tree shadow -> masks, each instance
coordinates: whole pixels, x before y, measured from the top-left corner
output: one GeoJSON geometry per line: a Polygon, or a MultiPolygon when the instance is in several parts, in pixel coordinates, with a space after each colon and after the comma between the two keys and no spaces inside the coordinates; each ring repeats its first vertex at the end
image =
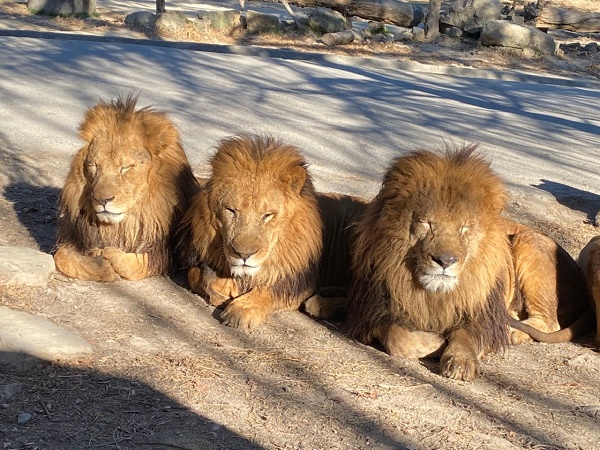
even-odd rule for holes
{"type": "Polygon", "coordinates": [[[41,448],[52,450],[101,448],[126,450],[134,448],[159,450],[176,448],[184,450],[221,449],[260,450],[264,448],[201,415],[197,414],[166,395],[133,377],[112,375],[88,368],[84,361],[71,365],[55,363],[41,362],[34,368],[24,374],[7,365],[0,365],[0,397],[3,402],[0,426],[4,448],[41,448]]]}
{"type": "Polygon", "coordinates": [[[600,210],[600,195],[586,191],[558,182],[545,179],[541,179],[541,183],[533,186],[545,191],[553,195],[559,203],[571,209],[585,213],[589,221],[593,221],[596,215],[600,210]]]}
{"type": "Polygon", "coordinates": [[[26,182],[12,183],[5,187],[4,191],[4,195],[6,199],[13,203],[14,210],[21,224],[26,228],[30,235],[37,243],[41,251],[51,253],[55,244],[57,225],[56,221],[58,200],[60,189],[49,186],[36,186],[26,182]]]}

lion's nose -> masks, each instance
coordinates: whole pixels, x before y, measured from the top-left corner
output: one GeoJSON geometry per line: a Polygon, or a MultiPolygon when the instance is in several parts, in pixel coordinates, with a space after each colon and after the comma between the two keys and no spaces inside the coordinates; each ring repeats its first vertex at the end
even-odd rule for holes
{"type": "Polygon", "coordinates": [[[258,252],[258,250],[252,249],[239,249],[234,247],[233,249],[236,254],[245,262],[251,257],[258,252]]]}
{"type": "Polygon", "coordinates": [[[103,206],[106,206],[107,204],[115,199],[115,196],[111,196],[113,197],[100,199],[95,199],[97,202],[103,206]]]}
{"type": "Polygon", "coordinates": [[[449,252],[445,252],[438,255],[432,255],[431,257],[433,261],[444,269],[445,269],[454,264],[458,261],[458,258],[453,254],[449,252]]]}

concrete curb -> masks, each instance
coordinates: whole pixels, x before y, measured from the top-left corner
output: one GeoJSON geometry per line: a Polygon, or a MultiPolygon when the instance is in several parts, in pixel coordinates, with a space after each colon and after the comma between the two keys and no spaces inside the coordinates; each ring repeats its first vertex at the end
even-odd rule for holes
{"type": "Polygon", "coordinates": [[[524,72],[467,68],[451,66],[429,65],[416,62],[396,61],[386,59],[345,56],[319,53],[309,53],[283,49],[275,49],[253,46],[245,46],[157,40],[104,35],[80,34],[79,33],[5,29],[0,31],[0,37],[19,37],[28,38],[107,42],[131,45],[141,45],[197,51],[279,59],[305,61],[331,65],[339,65],[380,69],[388,69],[448,76],[475,78],[515,82],[524,82],[595,89],[600,89],[600,81],[590,77],[562,77],[551,75],[541,75],[524,72]]]}

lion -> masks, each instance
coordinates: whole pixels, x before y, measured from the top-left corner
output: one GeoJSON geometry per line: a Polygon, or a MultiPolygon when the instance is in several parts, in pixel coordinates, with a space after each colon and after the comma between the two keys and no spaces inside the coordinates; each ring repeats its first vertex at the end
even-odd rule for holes
{"type": "Polygon", "coordinates": [[[591,307],[595,312],[596,334],[594,345],[600,349],[600,236],[595,236],[582,250],[578,258],[578,262],[583,271],[584,278],[587,288],[591,307]]]}
{"type": "Polygon", "coordinates": [[[60,196],[57,247],[54,258],[57,269],[67,276],[84,280],[113,282],[120,279],[137,280],[150,276],[167,274],[173,267],[173,236],[177,225],[188,205],[189,201],[199,188],[181,144],[179,133],[173,123],[165,114],[150,107],[135,110],[137,96],[99,102],[88,110],[80,127],[80,137],[86,142],[75,155],[60,196]]]}
{"type": "MultiPolygon", "coordinates": [[[[440,374],[452,379],[474,380],[480,372],[480,359],[486,353],[500,351],[513,342],[521,342],[529,337],[520,331],[509,332],[509,324],[527,316],[530,324],[550,333],[560,328],[559,311],[569,320],[578,317],[585,308],[585,292],[582,288],[581,274],[566,252],[550,239],[533,230],[501,216],[507,199],[505,187],[481,156],[474,155],[476,144],[457,150],[448,150],[443,156],[427,150],[419,150],[396,159],[384,176],[381,190],[355,224],[355,240],[352,253],[352,279],[347,301],[347,311],[344,331],[348,336],[365,344],[380,343],[389,355],[410,358],[440,357],[440,374]],[[557,289],[556,282],[565,284],[557,289]]],[[[312,302],[306,310],[319,312],[319,302],[312,302]]]]}
{"type": "Polygon", "coordinates": [[[365,203],[349,196],[317,194],[307,170],[307,164],[298,149],[266,135],[238,135],[221,141],[211,161],[212,173],[208,182],[194,198],[182,221],[178,248],[188,269],[188,280],[192,290],[205,297],[212,306],[224,308],[221,317],[226,325],[247,330],[256,327],[272,313],[281,310],[298,309],[305,300],[316,294],[318,283],[348,283],[349,256],[345,266],[331,261],[333,251],[344,253],[343,245],[330,246],[334,240],[341,241],[347,238],[346,228],[351,218],[363,208],[365,203]],[[327,211],[327,221],[323,220],[321,211],[327,211]]]}

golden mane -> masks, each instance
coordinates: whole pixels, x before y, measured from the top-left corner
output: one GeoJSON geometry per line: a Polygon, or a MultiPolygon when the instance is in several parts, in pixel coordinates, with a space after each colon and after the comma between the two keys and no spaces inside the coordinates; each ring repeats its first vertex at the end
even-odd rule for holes
{"type": "Polygon", "coordinates": [[[148,107],[135,111],[137,97],[130,96],[108,102],[102,101],[87,111],[80,127],[80,137],[86,142],[74,157],[60,198],[57,246],[69,245],[81,252],[108,247],[115,247],[129,253],[149,253],[150,274],[165,274],[172,266],[172,253],[169,247],[173,229],[183,214],[192,195],[199,189],[183,149],[177,128],[165,114],[148,107]],[[143,149],[149,153],[151,166],[148,175],[148,185],[142,198],[138,198],[122,222],[109,225],[99,223],[92,205],[93,185],[86,168],[86,162],[91,149],[97,149],[104,145],[111,150],[101,151],[100,157],[104,160],[118,161],[124,154],[141,151],[127,145],[133,136],[143,142],[143,149]]]}
{"type": "MultiPolygon", "coordinates": [[[[182,234],[179,246],[188,267],[206,265],[216,272],[219,277],[232,277],[236,279],[241,291],[246,291],[256,286],[266,286],[271,292],[276,301],[293,302],[300,293],[314,290],[322,244],[322,223],[317,204],[317,200],[310,176],[306,172],[307,164],[297,149],[267,136],[255,136],[242,135],[222,140],[211,160],[212,173],[208,182],[193,200],[181,226],[182,234]],[[270,195],[281,200],[286,217],[277,223],[276,240],[268,256],[257,275],[250,277],[241,277],[233,275],[224,255],[223,226],[217,215],[217,211],[226,192],[236,196],[263,196],[267,205],[270,195]],[[294,172],[301,170],[305,174],[295,187],[294,172]]],[[[278,305],[275,309],[283,307],[295,307],[299,305],[278,305]]]]}
{"type": "Polygon", "coordinates": [[[434,332],[443,336],[466,323],[476,324],[482,345],[487,351],[500,349],[508,343],[508,319],[505,307],[505,293],[513,283],[508,267],[512,264],[508,240],[501,227],[500,214],[504,207],[507,197],[503,184],[481,157],[473,156],[474,145],[458,151],[447,151],[444,157],[423,149],[396,159],[385,175],[381,190],[356,225],[356,240],[353,253],[353,272],[355,277],[350,294],[346,333],[362,342],[368,343],[381,338],[386,328],[395,323],[410,329],[434,332]],[[463,221],[473,234],[456,289],[444,291],[433,291],[422,287],[416,275],[416,249],[418,244],[412,233],[416,223],[434,218],[442,225],[456,217],[463,221]]]}

